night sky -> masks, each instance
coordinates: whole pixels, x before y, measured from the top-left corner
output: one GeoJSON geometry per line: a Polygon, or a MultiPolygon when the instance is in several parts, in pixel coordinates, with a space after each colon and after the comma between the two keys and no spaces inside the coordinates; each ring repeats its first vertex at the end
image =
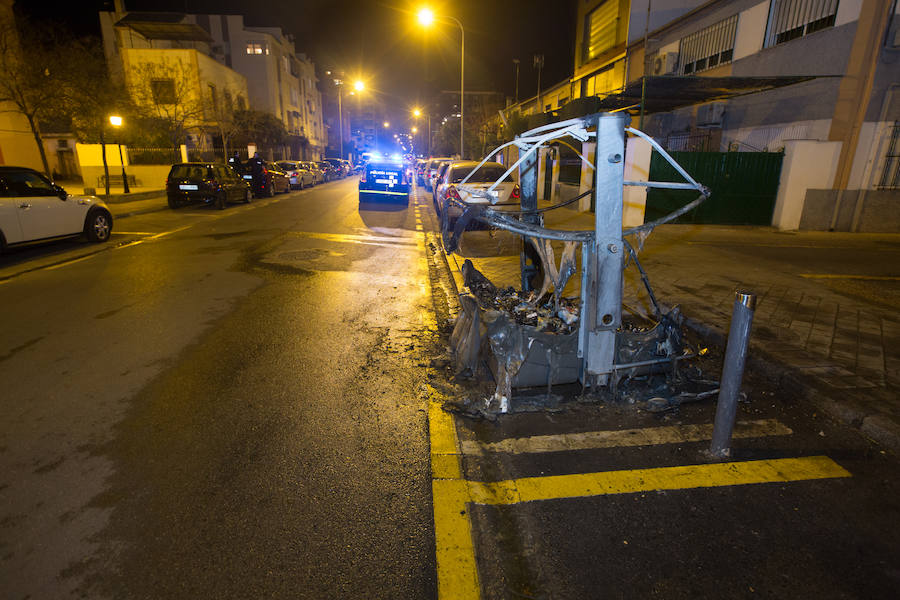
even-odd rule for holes
{"type": "MultiPolygon", "coordinates": [[[[359,73],[374,91],[383,93],[388,103],[416,104],[438,90],[456,90],[459,85],[459,30],[454,24],[440,25],[426,33],[414,18],[420,3],[409,0],[360,1],[340,0],[134,0],[125,2],[128,9],[217,14],[242,14],[249,26],[277,26],[295,35],[298,52],[306,52],[323,69],[343,70],[349,78],[359,73]]],[[[437,15],[443,12],[461,20],[466,32],[466,89],[499,91],[513,97],[515,90],[515,69],[512,58],[520,58],[519,98],[523,99],[536,94],[537,76],[531,56],[545,54],[542,84],[544,88],[571,75],[573,64],[575,0],[458,0],[429,3],[437,15]]],[[[16,8],[36,19],[59,19],[79,32],[99,34],[97,13],[113,4],[107,0],[87,0],[64,2],[57,0],[39,2],[18,0],[16,8]]]]}

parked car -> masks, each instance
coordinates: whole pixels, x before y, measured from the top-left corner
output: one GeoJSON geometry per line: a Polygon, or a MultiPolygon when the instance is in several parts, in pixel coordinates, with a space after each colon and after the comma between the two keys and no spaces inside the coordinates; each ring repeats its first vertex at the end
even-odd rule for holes
{"type": "Polygon", "coordinates": [[[339,159],[333,158],[326,158],[324,162],[327,162],[334,168],[337,178],[342,178],[348,175],[349,171],[343,161],[339,159]]]}
{"type": "MultiPolygon", "coordinates": [[[[455,161],[448,164],[436,190],[435,201],[436,209],[442,220],[446,219],[448,226],[452,228],[464,209],[457,202],[463,202],[471,204],[492,204],[499,209],[518,210],[520,201],[520,188],[511,175],[497,185],[496,189],[490,192],[491,199],[472,193],[472,190],[488,190],[508,169],[497,162],[487,162],[472,174],[472,170],[479,164],[475,161],[455,161]],[[461,182],[467,177],[465,184],[461,182]]],[[[480,226],[472,223],[473,228],[480,226]]]]}
{"type": "Polygon", "coordinates": [[[438,167],[437,172],[431,183],[431,191],[434,205],[437,211],[438,204],[437,199],[437,192],[444,179],[444,176],[448,168],[451,163],[449,162],[442,162],[438,167]]]}
{"type": "Polygon", "coordinates": [[[424,186],[424,173],[427,167],[429,161],[426,158],[417,160],[415,169],[416,171],[416,180],[418,184],[424,186]]]}
{"type": "Polygon", "coordinates": [[[111,237],[113,219],[105,203],[93,196],[71,196],[64,189],[33,169],[22,167],[0,166],[0,250],[9,246],[72,236],[85,235],[90,241],[105,242],[111,237]]]}
{"type": "Polygon", "coordinates": [[[289,178],[290,187],[293,189],[302,189],[315,184],[313,174],[304,166],[302,162],[294,161],[280,161],[276,163],[281,169],[283,169],[289,178]]]}
{"type": "Polygon", "coordinates": [[[317,161],[317,163],[323,171],[326,182],[331,181],[337,180],[342,176],[336,167],[329,162],[324,160],[322,161],[317,161]]]}
{"type": "Polygon", "coordinates": [[[254,158],[243,165],[243,179],[249,183],[255,196],[260,197],[272,197],[277,193],[290,191],[290,180],[287,174],[274,163],[270,163],[260,159],[258,168],[254,163],[254,158]]]}
{"type": "Polygon", "coordinates": [[[341,161],[344,165],[345,171],[348,176],[353,173],[355,172],[355,168],[352,162],[348,160],[345,159],[341,161]]]}
{"type": "Polygon", "coordinates": [[[250,187],[232,168],[220,163],[189,162],[176,164],[172,166],[166,180],[166,190],[169,207],[174,209],[191,202],[202,202],[214,205],[223,210],[228,202],[251,202],[252,194],[250,187]]]}
{"type": "Polygon", "coordinates": [[[408,204],[410,187],[406,174],[404,166],[401,162],[389,161],[372,161],[367,164],[360,177],[359,186],[359,198],[361,203],[382,200],[397,202],[408,204]]]}
{"type": "Polygon", "coordinates": [[[429,162],[423,175],[424,179],[424,185],[428,191],[433,191],[433,181],[437,174],[438,169],[442,163],[449,162],[453,159],[449,158],[432,158],[429,162]]]}
{"type": "Polygon", "coordinates": [[[314,184],[318,184],[326,182],[325,176],[325,172],[317,162],[309,161],[305,161],[301,163],[313,174],[314,184]]]}

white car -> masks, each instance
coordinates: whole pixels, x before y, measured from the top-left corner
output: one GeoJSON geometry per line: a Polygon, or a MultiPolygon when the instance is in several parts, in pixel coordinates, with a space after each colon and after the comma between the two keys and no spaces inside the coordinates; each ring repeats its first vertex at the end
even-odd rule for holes
{"type": "Polygon", "coordinates": [[[0,170],[0,249],[14,245],[84,234],[91,241],[106,242],[110,237],[114,220],[105,203],[93,196],[69,196],[64,189],[54,184],[42,174],[29,168],[2,166],[0,170]]]}
{"type": "Polygon", "coordinates": [[[313,173],[303,165],[304,163],[296,161],[280,161],[275,164],[285,171],[289,178],[291,189],[302,189],[315,185],[315,179],[313,173]]]}
{"type": "Polygon", "coordinates": [[[520,188],[511,175],[497,185],[493,191],[488,192],[489,198],[479,194],[479,190],[485,192],[506,172],[507,168],[497,162],[488,162],[472,173],[479,163],[475,161],[453,161],[448,165],[435,191],[435,203],[438,214],[448,222],[448,226],[452,228],[464,209],[459,203],[494,205],[498,210],[518,210],[520,203],[520,188]]]}

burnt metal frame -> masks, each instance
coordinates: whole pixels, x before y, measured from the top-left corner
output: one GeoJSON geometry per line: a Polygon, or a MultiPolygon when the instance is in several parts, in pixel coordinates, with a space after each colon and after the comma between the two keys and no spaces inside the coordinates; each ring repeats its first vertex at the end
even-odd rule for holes
{"type": "MultiPolygon", "coordinates": [[[[526,132],[489,153],[459,184],[460,189],[494,204],[498,201],[490,193],[515,170],[519,169],[521,221],[483,205],[454,201],[467,210],[478,207],[473,217],[490,225],[527,237],[560,241],[582,242],[581,320],[579,326],[578,358],[582,359],[582,381],[587,385],[607,385],[611,374],[623,365],[615,365],[616,331],[620,330],[625,261],[628,246],[624,237],[639,233],[649,233],[655,226],[671,221],[702,203],[711,194],[707,188],[696,181],[650,136],[629,126],[630,117],[623,112],[597,114],[542,126],[526,132]],[[544,228],[541,214],[537,210],[537,181],[538,149],[553,140],[568,136],[580,140],[597,139],[594,164],[579,154],[584,162],[596,172],[594,193],[595,226],[593,231],[565,231],[544,228]],[[700,193],[697,199],[663,218],[622,231],[623,189],[625,185],[672,189],[692,189],[700,193]],[[624,179],[626,133],[644,139],[685,179],[684,183],[671,182],[629,181],[624,179]],[[465,187],[469,177],[500,150],[513,145],[520,149],[520,157],[487,191],[465,187]]],[[[523,288],[533,271],[533,258],[524,249],[521,258],[523,288]]]]}

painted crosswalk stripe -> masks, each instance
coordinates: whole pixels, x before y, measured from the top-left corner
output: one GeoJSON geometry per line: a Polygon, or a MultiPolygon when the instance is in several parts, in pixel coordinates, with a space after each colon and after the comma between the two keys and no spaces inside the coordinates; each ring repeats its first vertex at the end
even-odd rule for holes
{"type": "Polygon", "coordinates": [[[470,498],[476,503],[491,505],[507,505],[526,502],[666,490],[677,490],[851,477],[850,473],[826,456],[809,457],[718,463],[643,469],[525,478],[494,482],[468,482],[470,498]]]}
{"type": "MultiPolygon", "coordinates": [[[[461,441],[462,453],[469,455],[483,455],[493,453],[504,453],[519,454],[585,450],[618,447],[630,447],[706,441],[712,438],[713,424],[699,424],[633,429],[583,432],[579,433],[511,438],[491,443],[484,443],[472,440],[461,441]]],[[[736,422],[733,438],[749,438],[793,434],[792,430],[774,419],[743,421],[736,422]]]]}

